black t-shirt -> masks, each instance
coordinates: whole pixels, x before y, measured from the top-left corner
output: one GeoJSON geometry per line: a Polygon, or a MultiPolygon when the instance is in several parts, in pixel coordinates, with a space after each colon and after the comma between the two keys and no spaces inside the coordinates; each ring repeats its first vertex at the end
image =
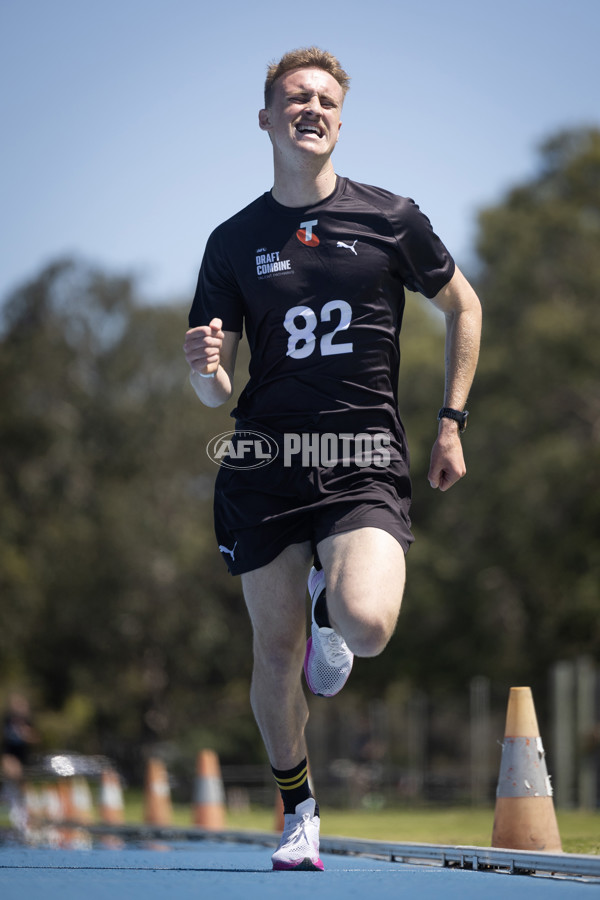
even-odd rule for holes
{"type": "Polygon", "coordinates": [[[306,208],[283,207],[267,192],[214,230],[208,241],[189,318],[190,327],[208,324],[214,316],[223,320],[223,330],[242,332],[244,325],[251,351],[250,378],[232,415],[242,422],[265,426],[281,434],[284,430],[334,432],[384,428],[399,436],[403,432],[396,403],[400,359],[399,338],[405,301],[404,287],[433,298],[454,274],[454,260],[414,201],[339,176],[334,192],[322,202],[306,208]]]}

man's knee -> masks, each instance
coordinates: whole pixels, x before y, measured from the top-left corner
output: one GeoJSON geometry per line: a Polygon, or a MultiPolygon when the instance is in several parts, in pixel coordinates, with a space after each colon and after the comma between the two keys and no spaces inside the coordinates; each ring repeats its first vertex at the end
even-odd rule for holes
{"type": "Polygon", "coordinates": [[[260,635],[255,635],[253,651],[254,661],[254,668],[271,673],[274,678],[282,676],[291,669],[295,669],[303,663],[306,641],[305,634],[295,635],[288,633],[280,635],[276,640],[263,640],[260,635]]]}
{"type": "Polygon", "coordinates": [[[402,601],[405,579],[405,561],[403,548],[391,534],[378,528],[367,527],[331,536],[320,543],[318,549],[327,577],[327,605],[331,624],[342,637],[356,656],[372,657],[381,653],[394,633],[402,601]]]}
{"type": "Polygon", "coordinates": [[[358,657],[374,657],[378,655],[384,650],[393,634],[396,626],[397,616],[373,614],[366,616],[350,617],[340,628],[343,637],[351,651],[358,657]]]}

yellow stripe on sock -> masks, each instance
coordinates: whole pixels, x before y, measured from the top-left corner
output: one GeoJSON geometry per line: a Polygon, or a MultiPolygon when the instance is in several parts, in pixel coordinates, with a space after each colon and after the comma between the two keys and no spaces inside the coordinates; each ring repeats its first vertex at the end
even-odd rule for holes
{"type": "Polygon", "coordinates": [[[307,781],[308,775],[307,766],[300,773],[290,778],[281,779],[276,777],[274,778],[278,786],[281,790],[290,790],[298,788],[307,781]]]}

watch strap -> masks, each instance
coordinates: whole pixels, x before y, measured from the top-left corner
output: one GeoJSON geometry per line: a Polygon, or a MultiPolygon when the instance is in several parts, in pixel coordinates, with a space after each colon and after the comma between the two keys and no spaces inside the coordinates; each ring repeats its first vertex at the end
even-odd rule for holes
{"type": "Polygon", "coordinates": [[[466,428],[467,422],[467,418],[469,414],[467,410],[462,411],[447,407],[444,407],[439,410],[438,417],[438,422],[443,418],[449,418],[457,422],[459,427],[459,432],[463,432],[466,428]]]}

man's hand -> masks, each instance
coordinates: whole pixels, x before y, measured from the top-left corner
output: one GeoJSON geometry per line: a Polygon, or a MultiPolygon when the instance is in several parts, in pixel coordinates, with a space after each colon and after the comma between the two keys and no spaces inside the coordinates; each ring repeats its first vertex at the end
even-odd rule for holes
{"type": "Polygon", "coordinates": [[[438,488],[442,491],[446,491],[466,474],[466,469],[461,440],[459,435],[457,423],[446,419],[441,419],[438,437],[432,449],[428,479],[432,488],[438,488]]]}
{"type": "Polygon", "coordinates": [[[184,352],[188,363],[193,371],[207,375],[215,373],[219,367],[224,334],[222,330],[222,320],[215,318],[206,326],[201,326],[188,330],[185,337],[184,352]]]}

